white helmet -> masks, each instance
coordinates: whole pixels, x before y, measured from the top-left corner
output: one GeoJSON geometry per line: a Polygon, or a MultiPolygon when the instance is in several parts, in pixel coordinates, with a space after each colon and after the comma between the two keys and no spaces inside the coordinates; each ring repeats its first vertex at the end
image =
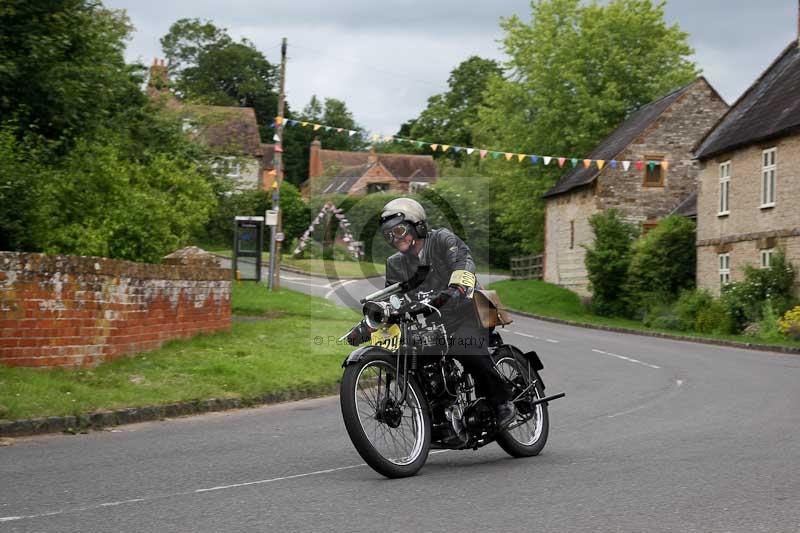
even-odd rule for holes
{"type": "Polygon", "coordinates": [[[398,198],[391,201],[385,205],[381,214],[380,222],[382,231],[385,231],[403,222],[409,222],[416,232],[418,238],[426,238],[428,230],[426,212],[420,203],[410,198],[398,198]]]}

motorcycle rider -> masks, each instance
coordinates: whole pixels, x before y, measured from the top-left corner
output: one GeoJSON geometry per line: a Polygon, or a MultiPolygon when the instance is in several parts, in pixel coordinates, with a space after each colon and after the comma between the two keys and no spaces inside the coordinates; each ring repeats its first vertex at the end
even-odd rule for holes
{"type": "MultiPolygon", "coordinates": [[[[480,392],[484,394],[494,409],[498,426],[503,429],[515,419],[516,413],[504,380],[497,371],[489,353],[489,329],[481,327],[473,308],[472,295],[476,285],[476,267],[467,245],[448,229],[428,229],[425,209],[415,200],[408,198],[398,198],[386,204],[380,218],[382,234],[397,252],[386,260],[386,286],[411,279],[422,264],[430,267],[424,281],[411,292],[415,300],[430,294],[430,304],[440,311],[449,335],[450,355],[454,356],[473,377],[480,392]]],[[[369,340],[370,328],[362,321],[346,338],[354,347],[369,340]]]]}

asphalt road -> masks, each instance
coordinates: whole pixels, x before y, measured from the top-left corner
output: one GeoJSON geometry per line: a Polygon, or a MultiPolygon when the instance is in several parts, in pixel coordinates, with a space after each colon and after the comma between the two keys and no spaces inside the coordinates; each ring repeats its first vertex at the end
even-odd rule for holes
{"type": "MultiPolygon", "coordinates": [[[[743,531],[796,532],[800,524],[800,357],[705,345],[570,327],[520,317],[502,334],[508,341],[541,353],[548,393],[567,391],[567,397],[550,404],[550,439],[540,457],[513,460],[494,444],[478,450],[434,453],[416,478],[388,481],[364,465],[344,431],[336,397],[129,426],[85,435],[24,438],[0,449],[0,531],[153,531],[536,531],[743,531]]],[[[318,286],[305,289],[345,301],[351,297],[339,293],[367,286],[358,281],[338,288],[316,278],[318,286]]],[[[311,282],[287,273],[283,284],[311,282]]]]}

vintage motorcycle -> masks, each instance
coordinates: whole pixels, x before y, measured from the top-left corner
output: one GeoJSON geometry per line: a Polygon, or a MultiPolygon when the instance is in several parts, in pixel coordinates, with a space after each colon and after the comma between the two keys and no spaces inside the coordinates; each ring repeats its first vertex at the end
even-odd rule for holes
{"type": "Polygon", "coordinates": [[[477,449],[495,441],[512,457],[526,457],[538,455],[546,444],[549,428],[548,402],[563,397],[564,393],[544,396],[545,386],[539,375],[543,366],[537,354],[532,351],[526,353],[504,342],[496,331],[490,335],[490,351],[497,370],[508,382],[518,416],[505,430],[498,430],[493,410],[483,397],[478,396],[473,378],[456,359],[448,356],[447,333],[444,326],[424,317],[426,309],[436,310],[425,300],[413,301],[405,294],[411,286],[407,282],[394,284],[361,299],[366,322],[373,330],[369,345],[357,348],[343,362],[344,372],[340,392],[341,409],[346,429],[359,455],[377,472],[389,478],[407,477],[416,474],[426,461],[431,448],[460,450],[477,449]]]}

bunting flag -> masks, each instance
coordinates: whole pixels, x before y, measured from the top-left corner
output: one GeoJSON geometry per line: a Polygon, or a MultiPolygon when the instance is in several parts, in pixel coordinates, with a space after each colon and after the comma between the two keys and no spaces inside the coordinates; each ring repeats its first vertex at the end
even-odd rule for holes
{"type": "Polygon", "coordinates": [[[273,141],[277,142],[276,151],[282,152],[281,139],[279,132],[280,126],[291,126],[312,127],[314,132],[322,129],[326,132],[346,133],[351,137],[359,134],[366,138],[371,138],[372,144],[369,149],[373,148],[374,144],[382,142],[387,143],[393,142],[414,144],[417,148],[430,147],[431,151],[446,153],[452,148],[452,153],[460,153],[464,151],[467,155],[478,154],[481,161],[490,155],[493,160],[504,157],[506,161],[511,161],[516,158],[517,162],[521,163],[529,158],[533,165],[538,164],[540,157],[546,167],[555,159],[558,163],[559,168],[563,168],[568,160],[574,169],[582,161],[584,167],[588,169],[595,165],[598,170],[602,171],[607,164],[613,169],[617,169],[620,163],[624,171],[629,171],[632,162],[636,169],[640,171],[646,167],[652,172],[658,165],[665,173],[669,167],[669,162],[665,160],[654,161],[648,160],[624,161],[569,157],[529,154],[513,152],[489,150],[481,148],[456,146],[447,144],[435,143],[389,135],[375,134],[361,130],[354,130],[322,124],[285,118],[277,116],[271,126],[279,130],[273,136],[273,141]]]}

